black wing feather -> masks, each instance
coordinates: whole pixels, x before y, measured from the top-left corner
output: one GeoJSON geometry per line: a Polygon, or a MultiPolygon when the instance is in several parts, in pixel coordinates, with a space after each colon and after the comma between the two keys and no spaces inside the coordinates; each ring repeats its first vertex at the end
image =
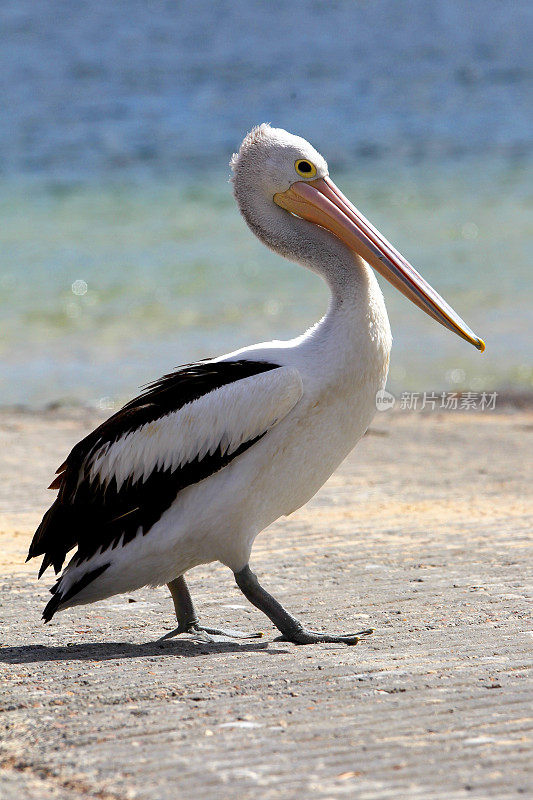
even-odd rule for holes
{"type": "Polygon", "coordinates": [[[201,459],[196,458],[179,469],[154,470],[147,479],[127,480],[118,488],[114,477],[104,488],[97,477],[92,480],[86,467],[89,456],[98,448],[115,442],[128,432],[177,410],[211,391],[238,380],[273,369],[280,365],[265,362],[242,360],[230,362],[202,362],[186,365],[147,386],[143,393],[128,403],[75,446],[60,468],[52,486],[59,489],[58,497],[44,516],[32,540],[27,559],[44,554],[38,577],[51,565],[59,572],[69,551],[77,546],[76,558],[80,563],[96,553],[128,543],[141,531],[145,535],[184,488],[200,481],[222,468],[256,442],[261,436],[244,443],[230,455],[221,453],[220,448],[201,459]]]}

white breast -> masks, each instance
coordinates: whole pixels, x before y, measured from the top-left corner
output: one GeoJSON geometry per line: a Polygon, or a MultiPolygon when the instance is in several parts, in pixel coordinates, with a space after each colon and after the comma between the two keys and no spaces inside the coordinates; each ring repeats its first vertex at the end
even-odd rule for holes
{"type": "Polygon", "coordinates": [[[176,522],[196,514],[195,527],[201,531],[205,560],[219,560],[236,570],[246,565],[255,536],[279,517],[291,513],[306,503],[320,488],[350,452],[366,430],[375,413],[375,393],[385,385],[391,345],[390,330],[381,292],[374,280],[373,302],[364,309],[336,309],[304,336],[292,341],[259,345],[232,353],[228,358],[251,357],[274,361],[297,369],[304,384],[302,398],[284,419],[257,444],[226,469],[196,487],[190,487],[179,497],[174,510],[176,522]],[[206,512],[198,514],[200,505],[206,512]]]}

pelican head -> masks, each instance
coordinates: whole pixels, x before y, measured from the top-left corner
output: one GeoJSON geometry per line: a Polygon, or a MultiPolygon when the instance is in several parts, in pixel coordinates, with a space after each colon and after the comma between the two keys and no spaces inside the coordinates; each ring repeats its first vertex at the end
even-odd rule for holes
{"type": "Polygon", "coordinates": [[[483,352],[486,345],[446,302],[342,193],[330,179],[326,160],[305,139],[262,123],[245,137],[238,152],[232,159],[234,193],[244,218],[254,233],[267,245],[283,255],[317,270],[321,251],[325,253],[332,248],[331,235],[348,247],[352,253],[363,259],[427,314],[483,352]]]}

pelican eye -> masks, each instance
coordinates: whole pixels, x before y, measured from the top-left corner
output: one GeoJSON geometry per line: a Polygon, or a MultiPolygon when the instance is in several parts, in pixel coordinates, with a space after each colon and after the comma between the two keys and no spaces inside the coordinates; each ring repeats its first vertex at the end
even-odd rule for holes
{"type": "Polygon", "coordinates": [[[309,161],[305,159],[298,159],[295,163],[295,168],[297,173],[302,177],[311,178],[315,176],[317,172],[316,167],[309,161]]]}

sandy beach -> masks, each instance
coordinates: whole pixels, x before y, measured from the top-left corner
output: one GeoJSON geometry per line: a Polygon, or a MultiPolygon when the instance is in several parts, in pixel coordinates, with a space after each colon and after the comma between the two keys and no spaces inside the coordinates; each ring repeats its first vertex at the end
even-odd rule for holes
{"type": "Polygon", "coordinates": [[[70,447],[102,417],[92,410],[58,408],[42,412],[0,411],[0,539],[2,630],[0,657],[2,678],[0,798],[120,800],[182,798],[360,798],[364,800],[390,798],[509,798],[528,794],[531,744],[527,704],[531,637],[526,613],[528,541],[531,525],[531,409],[509,408],[498,413],[381,412],[353,454],[307,507],[271,527],[257,539],[251,564],[268,588],[306,624],[341,629],[375,628],[374,636],[353,648],[331,645],[300,647],[274,641],[275,628],[238,593],[228,570],[215,563],[191,572],[190,584],[203,620],[266,632],[263,640],[239,643],[224,638],[211,645],[186,637],[159,644],[155,640],[173,626],[171,600],[165,588],[149,589],[66,612],[44,627],[39,619],[53,575],[36,580],[37,562],[23,564],[31,536],[53,494],[45,489],[70,447]]]}

